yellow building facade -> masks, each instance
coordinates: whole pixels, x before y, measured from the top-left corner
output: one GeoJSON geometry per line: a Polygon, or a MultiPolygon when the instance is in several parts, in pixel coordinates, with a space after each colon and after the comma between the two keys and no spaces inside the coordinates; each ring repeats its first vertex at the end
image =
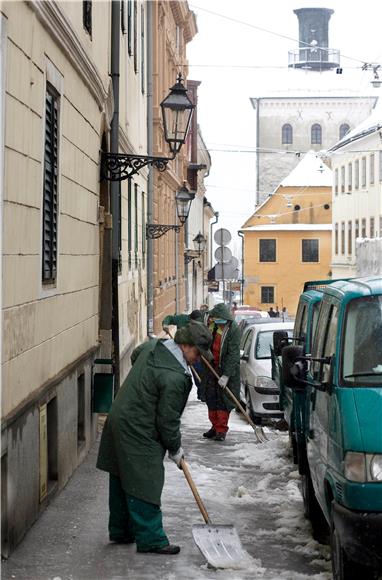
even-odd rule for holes
{"type": "Polygon", "coordinates": [[[331,197],[332,171],[312,152],[308,152],[297,167],[280,184],[273,194],[268,197],[243,226],[242,231],[244,235],[244,278],[245,282],[244,299],[245,303],[262,310],[286,308],[288,315],[295,316],[299,297],[305,281],[330,278],[331,248],[331,197]]]}

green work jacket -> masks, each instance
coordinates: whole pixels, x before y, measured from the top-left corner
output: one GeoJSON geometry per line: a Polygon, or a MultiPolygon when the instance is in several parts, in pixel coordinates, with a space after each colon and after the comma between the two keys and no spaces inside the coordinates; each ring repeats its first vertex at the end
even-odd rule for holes
{"type": "Polygon", "coordinates": [[[127,494],[150,503],[160,505],[164,479],[164,469],[163,460],[166,452],[175,453],[181,445],[180,418],[186,404],[192,385],[191,379],[182,365],[160,341],[153,340],[139,346],[132,355],[133,366],[123,385],[120,389],[111,408],[103,430],[97,463],[98,468],[120,477],[123,488],[127,494]]]}
{"type": "Polygon", "coordinates": [[[176,314],[174,315],[169,315],[164,318],[162,322],[162,326],[170,326],[174,325],[175,326],[179,329],[187,325],[190,321],[190,316],[187,314],[176,314]]]}

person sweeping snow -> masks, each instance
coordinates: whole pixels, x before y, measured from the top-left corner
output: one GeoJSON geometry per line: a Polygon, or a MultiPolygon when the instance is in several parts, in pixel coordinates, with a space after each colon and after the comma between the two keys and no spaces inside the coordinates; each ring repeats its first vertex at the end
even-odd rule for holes
{"type": "Polygon", "coordinates": [[[214,366],[221,378],[217,380],[212,373],[207,370],[203,373],[204,396],[208,407],[208,413],[212,426],[207,432],[203,433],[203,437],[217,441],[224,441],[228,430],[229,413],[235,407],[231,400],[224,392],[224,388],[228,387],[238,399],[240,391],[240,331],[229,309],[224,303],[216,305],[210,312],[208,325],[213,337],[212,348],[214,366]]]}
{"type": "Polygon", "coordinates": [[[163,529],[161,507],[161,496],[164,483],[164,467],[163,462],[166,451],[179,468],[184,455],[181,445],[180,418],[186,404],[192,385],[189,364],[196,362],[201,354],[209,359],[213,358],[209,350],[212,339],[212,335],[202,323],[192,322],[176,332],[174,340],[151,340],[139,346],[132,354],[132,368],[111,407],[102,435],[97,463],[99,469],[109,472],[109,536],[111,541],[119,543],[136,543],[138,552],[152,552],[166,555],[179,553],[179,546],[171,545],[163,529]]]}

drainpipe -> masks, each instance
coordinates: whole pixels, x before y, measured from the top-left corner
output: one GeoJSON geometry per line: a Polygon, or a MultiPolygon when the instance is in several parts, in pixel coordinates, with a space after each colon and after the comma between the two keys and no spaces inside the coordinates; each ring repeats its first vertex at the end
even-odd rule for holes
{"type": "Polygon", "coordinates": [[[219,219],[219,212],[215,212],[215,221],[211,222],[210,227],[210,268],[212,268],[212,264],[213,256],[212,257],[213,251],[213,238],[212,236],[213,226],[217,224],[219,219]]]}
{"type": "MultiPolygon", "coordinates": [[[[189,280],[189,264],[186,260],[186,257],[184,256],[185,278],[185,289],[186,305],[186,309],[187,313],[191,308],[190,303],[189,280]]],[[[185,244],[185,249],[188,249],[189,233],[189,227],[188,220],[187,220],[184,226],[186,243],[185,244]]]]}
{"type": "MultiPolygon", "coordinates": [[[[146,2],[147,50],[147,142],[147,153],[149,156],[153,155],[153,78],[152,74],[153,68],[153,59],[152,16],[152,1],[146,2]]],[[[147,239],[147,334],[148,337],[152,336],[154,331],[154,304],[153,281],[153,239],[147,239]]],[[[154,169],[149,165],[147,200],[147,223],[153,223],[153,209],[154,187],[154,169]]]]}
{"type": "Polygon", "coordinates": [[[260,98],[256,98],[256,155],[256,205],[259,205],[260,201],[259,202],[260,196],[260,189],[259,168],[260,163],[259,140],[259,114],[260,102],[260,98]]]}
{"type": "MultiPolygon", "coordinates": [[[[113,360],[115,383],[115,391],[118,391],[120,384],[120,368],[119,323],[118,277],[120,253],[119,244],[120,212],[120,182],[116,181],[112,181],[110,190],[111,194],[111,210],[113,222],[112,235],[112,330],[113,352],[113,360]]],[[[111,76],[113,89],[114,103],[114,111],[111,126],[110,153],[119,153],[119,81],[120,59],[120,0],[112,0],[111,17],[111,76]]]]}
{"type": "Polygon", "coordinates": [[[244,302],[244,241],[245,239],[244,234],[242,231],[238,231],[238,236],[241,238],[242,242],[242,270],[241,275],[241,303],[243,306],[244,302]]]}
{"type": "MultiPolygon", "coordinates": [[[[180,314],[179,284],[179,233],[175,230],[175,279],[176,283],[175,292],[175,312],[180,314]]],[[[175,209],[175,219],[174,223],[177,223],[177,218],[178,220],[176,208],[175,209]]]]}

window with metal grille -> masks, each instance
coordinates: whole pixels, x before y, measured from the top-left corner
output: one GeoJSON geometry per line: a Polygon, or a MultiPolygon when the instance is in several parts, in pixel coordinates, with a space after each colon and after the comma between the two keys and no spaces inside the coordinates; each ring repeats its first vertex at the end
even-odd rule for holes
{"type": "Polygon", "coordinates": [[[374,217],[370,217],[370,238],[374,238],[375,234],[375,222],[374,217]]]}
{"type": "Polygon", "coordinates": [[[83,0],[83,25],[85,29],[90,36],[91,38],[92,34],[92,0],[83,0]]]}
{"type": "Polygon", "coordinates": [[[291,125],[289,124],[284,124],[282,127],[282,144],[292,144],[293,142],[293,129],[291,125]]]}
{"type": "Polygon", "coordinates": [[[322,144],[322,128],[320,124],[313,124],[311,128],[311,144],[322,144]]]}
{"type": "Polygon", "coordinates": [[[375,157],[374,153],[370,155],[370,161],[369,165],[370,177],[369,175],[370,184],[374,184],[375,180],[375,157]]]}
{"type": "Polygon", "coordinates": [[[352,163],[349,163],[348,166],[348,190],[349,192],[352,191],[352,163]]]}
{"type": "Polygon", "coordinates": [[[58,133],[59,109],[59,96],[51,85],[47,84],[46,92],[45,111],[45,131],[44,154],[44,183],[43,187],[42,246],[42,279],[44,283],[52,283],[56,280],[57,272],[57,230],[58,208],[58,145],[59,137],[58,133]]]}
{"type": "Polygon", "coordinates": [[[341,192],[344,193],[345,191],[345,166],[341,166],[341,192]]]}
{"type": "Polygon", "coordinates": [[[259,262],[276,262],[276,239],[259,239],[259,262]]]}
{"type": "Polygon", "coordinates": [[[362,160],[362,175],[361,180],[362,178],[361,184],[364,189],[366,186],[366,157],[363,157],[362,160]]]}
{"type": "Polygon", "coordinates": [[[349,125],[345,123],[346,124],[341,124],[339,131],[339,137],[340,141],[350,130],[350,126],[349,125]]]}
{"type": "Polygon", "coordinates": [[[361,234],[362,238],[366,238],[366,218],[362,218],[361,227],[361,234]]]}
{"type": "Polygon", "coordinates": [[[359,238],[359,219],[356,219],[355,222],[355,239],[359,238]]]}
{"type": "Polygon", "coordinates": [[[348,224],[348,254],[351,255],[352,255],[352,221],[349,221],[348,224]]]}
{"type": "Polygon", "coordinates": [[[355,189],[359,189],[359,179],[360,175],[359,174],[359,160],[356,160],[355,163],[355,189]]]}
{"type": "Polygon", "coordinates": [[[319,262],[319,239],[302,239],[302,262],[319,262]]]}
{"type": "Polygon", "coordinates": [[[335,226],[335,254],[338,255],[338,246],[339,248],[338,241],[338,223],[336,223],[335,226]]]}
{"type": "Polygon", "coordinates": [[[270,303],[274,303],[274,287],[272,286],[262,286],[261,289],[261,303],[269,304],[270,303]]]}
{"type": "Polygon", "coordinates": [[[345,253],[345,222],[341,222],[341,254],[344,255],[345,253]]]}
{"type": "Polygon", "coordinates": [[[334,185],[335,193],[337,196],[338,192],[338,168],[335,169],[334,178],[334,185]]]}

